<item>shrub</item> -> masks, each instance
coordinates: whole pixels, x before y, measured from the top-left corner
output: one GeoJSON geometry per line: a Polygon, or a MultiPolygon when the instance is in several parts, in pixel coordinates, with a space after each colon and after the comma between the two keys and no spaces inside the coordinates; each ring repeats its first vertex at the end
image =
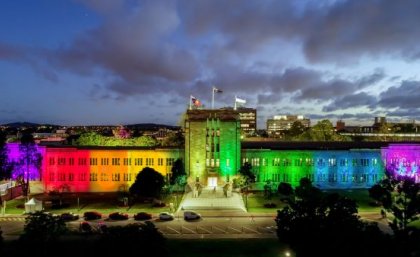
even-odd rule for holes
{"type": "Polygon", "coordinates": [[[267,203],[263,205],[265,206],[263,207],[268,208],[275,208],[278,206],[274,203],[267,203]]]}

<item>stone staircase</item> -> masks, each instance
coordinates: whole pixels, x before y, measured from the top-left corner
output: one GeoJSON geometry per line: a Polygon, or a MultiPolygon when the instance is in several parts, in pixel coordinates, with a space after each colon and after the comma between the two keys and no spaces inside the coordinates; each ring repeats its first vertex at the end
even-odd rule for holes
{"type": "Polygon", "coordinates": [[[212,187],[204,187],[198,197],[194,198],[193,196],[193,192],[189,192],[184,196],[183,200],[179,206],[179,210],[233,210],[237,211],[246,212],[246,211],[242,197],[239,193],[231,192],[227,198],[224,194],[222,187],[217,187],[216,190],[212,187]]]}

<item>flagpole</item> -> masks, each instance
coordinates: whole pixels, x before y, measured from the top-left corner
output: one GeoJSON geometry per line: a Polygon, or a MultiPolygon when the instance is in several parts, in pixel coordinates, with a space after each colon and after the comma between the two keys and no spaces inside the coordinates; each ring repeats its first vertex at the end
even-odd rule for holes
{"type": "Polygon", "coordinates": [[[237,110],[237,101],[236,100],[237,98],[235,94],[235,101],[234,106],[234,110],[237,110]]]}
{"type": "Polygon", "coordinates": [[[212,91],[212,109],[214,109],[214,95],[215,89],[213,86],[212,91]]]}

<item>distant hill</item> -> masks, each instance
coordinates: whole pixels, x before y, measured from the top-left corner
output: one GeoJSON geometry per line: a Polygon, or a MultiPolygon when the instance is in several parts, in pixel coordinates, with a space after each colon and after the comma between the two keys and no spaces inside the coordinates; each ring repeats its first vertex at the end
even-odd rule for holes
{"type": "Polygon", "coordinates": [[[42,124],[27,122],[13,122],[15,123],[10,123],[4,124],[1,126],[14,127],[12,128],[29,127],[37,127],[41,126],[56,127],[60,127],[60,125],[46,124],[42,124]]]}
{"type": "Polygon", "coordinates": [[[174,126],[162,124],[146,123],[141,123],[139,124],[134,124],[124,125],[128,128],[131,129],[135,128],[139,130],[157,130],[161,128],[164,128],[172,130],[177,130],[181,128],[178,126],[174,126]]]}

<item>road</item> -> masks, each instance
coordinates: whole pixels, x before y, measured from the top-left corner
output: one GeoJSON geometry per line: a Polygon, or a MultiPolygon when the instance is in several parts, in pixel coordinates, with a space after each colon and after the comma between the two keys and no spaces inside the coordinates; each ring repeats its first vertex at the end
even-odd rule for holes
{"type": "MultiPolygon", "coordinates": [[[[151,220],[162,233],[169,238],[276,238],[276,225],[274,220],[274,216],[266,215],[262,216],[252,215],[248,213],[246,216],[225,216],[205,215],[200,220],[190,221],[185,221],[182,215],[176,216],[174,220],[170,221],[162,221],[155,217],[151,220]]],[[[23,230],[24,222],[24,217],[0,217],[0,225],[3,231],[3,236],[7,239],[16,239],[23,230]]],[[[381,230],[387,233],[391,232],[386,220],[380,218],[380,215],[376,213],[363,213],[359,215],[365,220],[372,222],[377,222],[381,230]]],[[[102,224],[109,226],[124,225],[138,222],[131,218],[129,220],[123,221],[111,221],[104,219],[89,222],[94,228],[98,228],[102,224]]],[[[67,222],[69,228],[77,230],[83,219],[77,221],[67,222]]]]}

